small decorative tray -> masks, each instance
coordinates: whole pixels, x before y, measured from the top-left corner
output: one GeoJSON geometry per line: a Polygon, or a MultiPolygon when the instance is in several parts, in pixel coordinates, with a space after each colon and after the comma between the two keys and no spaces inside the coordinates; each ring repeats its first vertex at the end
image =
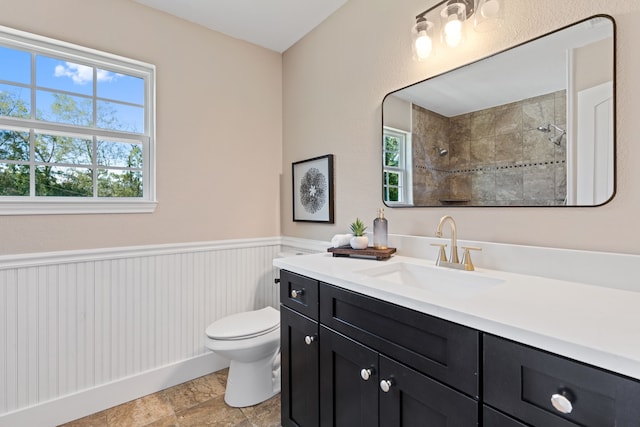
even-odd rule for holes
{"type": "Polygon", "coordinates": [[[396,253],[396,248],[379,249],[372,247],[368,247],[365,249],[354,249],[349,246],[342,246],[338,247],[331,247],[327,249],[327,251],[333,253],[333,257],[346,257],[350,256],[363,257],[373,257],[377,260],[384,260],[390,258],[392,254],[396,253]]]}

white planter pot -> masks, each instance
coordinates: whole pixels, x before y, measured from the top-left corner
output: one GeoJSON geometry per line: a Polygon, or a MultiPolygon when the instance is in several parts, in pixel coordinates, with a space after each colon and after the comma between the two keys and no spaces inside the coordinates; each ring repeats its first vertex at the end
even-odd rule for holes
{"type": "Polygon", "coordinates": [[[352,237],[350,241],[350,244],[353,249],[366,249],[368,246],[368,236],[360,236],[356,237],[352,237]]]}

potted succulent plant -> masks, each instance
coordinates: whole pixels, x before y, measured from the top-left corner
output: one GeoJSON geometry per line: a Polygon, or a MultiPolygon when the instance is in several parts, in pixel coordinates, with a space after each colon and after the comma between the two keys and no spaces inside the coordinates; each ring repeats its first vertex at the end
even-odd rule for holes
{"type": "Polygon", "coordinates": [[[353,249],[366,249],[368,246],[368,236],[365,235],[366,227],[358,217],[350,226],[353,236],[350,240],[350,244],[353,249]]]}

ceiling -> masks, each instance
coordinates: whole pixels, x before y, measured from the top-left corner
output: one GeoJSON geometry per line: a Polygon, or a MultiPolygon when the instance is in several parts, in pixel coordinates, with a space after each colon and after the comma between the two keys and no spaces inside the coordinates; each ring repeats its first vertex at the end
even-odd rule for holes
{"type": "Polygon", "coordinates": [[[612,37],[613,29],[610,21],[605,18],[595,18],[550,34],[488,58],[443,74],[395,92],[395,96],[447,117],[451,117],[502,105],[567,88],[567,52],[572,49],[592,43],[599,40],[612,37]]]}
{"type": "Polygon", "coordinates": [[[236,38],[282,53],[308,33],[344,4],[348,1],[346,0],[161,0],[133,0],[139,3],[154,8],[236,38]]]}

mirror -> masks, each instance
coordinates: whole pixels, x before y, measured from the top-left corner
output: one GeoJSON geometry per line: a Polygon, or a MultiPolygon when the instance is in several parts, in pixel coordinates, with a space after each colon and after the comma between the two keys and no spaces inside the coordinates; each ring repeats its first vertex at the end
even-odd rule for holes
{"type": "Polygon", "coordinates": [[[382,103],[383,143],[383,200],[387,206],[596,206],[608,202],[615,193],[615,71],[614,20],[608,16],[596,16],[478,61],[387,94],[382,103]]]}

